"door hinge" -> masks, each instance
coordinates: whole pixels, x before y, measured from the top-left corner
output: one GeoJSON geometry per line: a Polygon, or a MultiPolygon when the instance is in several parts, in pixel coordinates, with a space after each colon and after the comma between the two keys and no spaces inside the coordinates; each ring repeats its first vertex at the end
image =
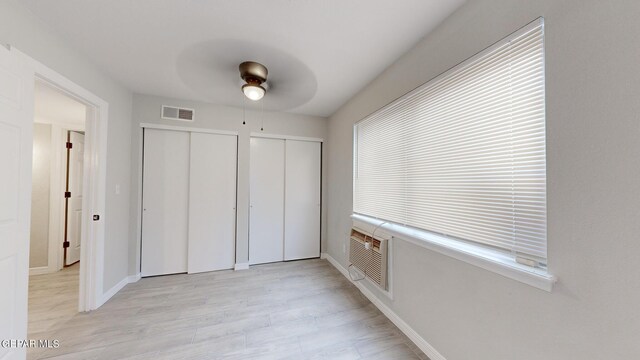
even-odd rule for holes
{"type": "Polygon", "coordinates": [[[66,148],[68,149],[72,149],[73,145],[71,142],[66,142],[66,148]]]}
{"type": "Polygon", "coordinates": [[[63,248],[68,248],[70,246],[70,242],[68,241],[64,241],[63,244],[63,248]]]}
{"type": "Polygon", "coordinates": [[[71,192],[67,192],[69,191],[65,192],[64,197],[66,198],[70,198],[71,196],[71,192]]]}

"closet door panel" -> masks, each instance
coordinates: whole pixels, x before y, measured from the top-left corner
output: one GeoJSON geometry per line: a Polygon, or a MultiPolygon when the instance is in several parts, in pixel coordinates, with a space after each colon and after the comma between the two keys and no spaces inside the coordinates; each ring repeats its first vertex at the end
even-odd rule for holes
{"type": "Polygon", "coordinates": [[[290,260],[319,257],[320,253],[321,165],[321,143],[317,142],[286,140],[285,211],[285,241],[284,248],[285,260],[290,260]]]}
{"type": "Polygon", "coordinates": [[[250,226],[249,259],[250,264],[256,264],[283,261],[284,225],[284,155],[285,147],[284,140],[260,138],[250,138],[250,226]]]}
{"type": "Polygon", "coordinates": [[[191,133],[190,166],[188,260],[188,273],[194,273],[234,268],[235,262],[236,196],[237,136],[200,133],[191,133]]]}
{"type": "Polygon", "coordinates": [[[178,273],[187,272],[188,207],[189,189],[189,133],[185,132],[150,129],[144,129],[144,136],[142,244],[141,269],[142,276],[149,276],[178,273]]]}

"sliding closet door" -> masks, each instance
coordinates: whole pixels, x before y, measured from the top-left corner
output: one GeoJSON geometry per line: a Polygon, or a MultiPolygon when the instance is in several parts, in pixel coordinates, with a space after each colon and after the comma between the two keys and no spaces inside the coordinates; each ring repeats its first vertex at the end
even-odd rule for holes
{"type": "Polygon", "coordinates": [[[274,262],[283,260],[284,224],[284,160],[285,144],[284,140],[260,138],[251,138],[250,143],[250,229],[249,258],[250,264],[274,262]]]}
{"type": "Polygon", "coordinates": [[[188,273],[194,273],[233,268],[235,263],[236,192],[237,136],[200,133],[191,133],[190,167],[189,216],[188,273]]]}
{"type": "Polygon", "coordinates": [[[318,142],[286,140],[285,211],[285,232],[284,255],[285,260],[291,260],[318,257],[320,256],[320,218],[321,200],[320,196],[321,186],[321,144],[318,142]]]}
{"type": "Polygon", "coordinates": [[[144,129],[143,195],[142,238],[142,249],[141,268],[142,276],[149,276],[187,272],[188,209],[189,189],[189,133],[185,132],[150,129],[144,129]]]}

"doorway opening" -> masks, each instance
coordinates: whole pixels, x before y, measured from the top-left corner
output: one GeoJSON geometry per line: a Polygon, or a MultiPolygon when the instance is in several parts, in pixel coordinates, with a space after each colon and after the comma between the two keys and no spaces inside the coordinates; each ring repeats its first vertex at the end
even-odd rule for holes
{"type": "Polygon", "coordinates": [[[78,312],[80,285],[80,263],[82,238],[83,210],[83,188],[87,177],[84,170],[84,142],[87,118],[93,110],[89,107],[43,80],[36,79],[34,89],[34,110],[31,221],[29,263],[30,270],[28,316],[28,334],[31,336],[55,326],[59,322],[65,322],[78,312]]]}
{"type": "MultiPolygon", "coordinates": [[[[76,312],[97,309],[118,290],[104,291],[104,218],[106,191],[106,163],[108,116],[109,103],[50,68],[9,45],[0,44],[0,146],[0,165],[9,176],[0,176],[0,240],[5,246],[0,246],[0,278],[5,286],[0,295],[0,331],[7,339],[27,339],[29,312],[28,294],[30,266],[29,262],[30,252],[31,213],[34,113],[34,91],[37,81],[41,81],[86,106],[82,201],[80,262],[76,265],[78,269],[78,284],[76,312]]],[[[25,348],[0,349],[0,357],[24,358],[25,348]]],[[[47,248],[47,263],[32,272],[47,271],[50,264],[54,271],[56,262],[54,257],[49,261],[47,248]]],[[[43,325],[56,319],[46,319],[50,315],[43,314],[43,325]]]]}

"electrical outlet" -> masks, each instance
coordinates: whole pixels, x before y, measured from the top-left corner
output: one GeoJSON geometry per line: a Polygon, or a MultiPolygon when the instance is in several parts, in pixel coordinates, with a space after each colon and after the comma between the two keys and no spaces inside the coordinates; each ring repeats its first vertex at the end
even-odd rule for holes
{"type": "Polygon", "coordinates": [[[118,195],[120,194],[120,185],[118,184],[116,184],[115,189],[115,194],[118,195]]]}
{"type": "Polygon", "coordinates": [[[343,254],[346,254],[346,244],[343,244],[343,254]]]}

